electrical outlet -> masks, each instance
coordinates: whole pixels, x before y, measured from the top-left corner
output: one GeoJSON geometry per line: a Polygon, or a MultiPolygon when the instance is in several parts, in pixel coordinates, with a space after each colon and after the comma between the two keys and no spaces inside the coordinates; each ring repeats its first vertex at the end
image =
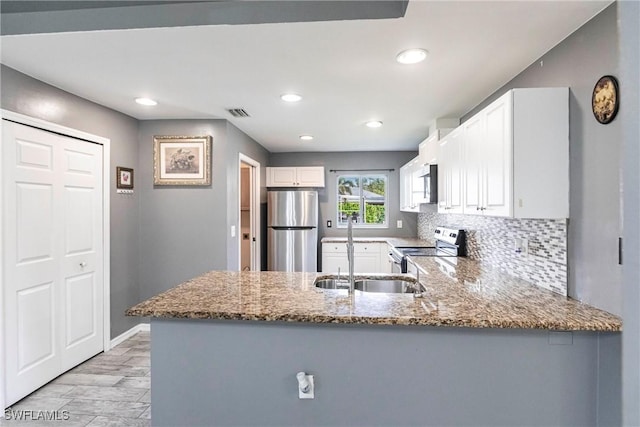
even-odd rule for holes
{"type": "Polygon", "coordinates": [[[397,220],[397,228],[400,229],[403,227],[403,221],[401,220],[397,220]]]}
{"type": "Polygon", "coordinates": [[[327,220],[326,223],[327,228],[331,228],[332,226],[332,220],[327,220]]]}
{"type": "Polygon", "coordinates": [[[528,256],[529,250],[529,243],[528,239],[516,238],[514,248],[516,253],[526,256],[528,256]]]}

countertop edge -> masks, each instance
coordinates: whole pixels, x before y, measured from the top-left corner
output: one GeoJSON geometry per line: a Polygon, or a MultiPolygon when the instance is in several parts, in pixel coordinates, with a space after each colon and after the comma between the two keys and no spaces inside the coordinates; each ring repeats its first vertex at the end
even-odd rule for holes
{"type": "Polygon", "coordinates": [[[565,323],[551,322],[541,324],[534,322],[502,321],[467,319],[433,320],[410,317],[377,317],[355,316],[331,316],[294,314],[268,315],[203,311],[173,312],[164,312],[155,310],[135,309],[135,307],[126,311],[126,316],[135,317],[147,317],[163,319],[219,320],[234,320],[268,322],[328,324],[388,325],[446,327],[481,329],[520,329],[579,332],[622,332],[622,324],[598,325],[589,324],[571,325],[565,323]]]}

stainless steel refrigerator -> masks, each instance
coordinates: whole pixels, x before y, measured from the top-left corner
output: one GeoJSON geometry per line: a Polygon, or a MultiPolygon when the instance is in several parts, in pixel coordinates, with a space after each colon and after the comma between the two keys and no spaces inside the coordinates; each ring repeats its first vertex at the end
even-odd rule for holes
{"type": "Polygon", "coordinates": [[[316,191],[268,191],[268,200],[267,229],[268,253],[268,271],[317,272],[318,206],[318,195],[316,191]]]}

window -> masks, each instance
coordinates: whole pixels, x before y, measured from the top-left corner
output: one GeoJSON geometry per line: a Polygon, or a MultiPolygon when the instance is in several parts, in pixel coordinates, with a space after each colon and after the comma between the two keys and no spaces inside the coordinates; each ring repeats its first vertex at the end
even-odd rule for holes
{"type": "Polygon", "coordinates": [[[387,176],[383,175],[355,174],[337,176],[337,227],[346,227],[349,214],[354,218],[354,227],[383,227],[387,228],[387,176]]]}

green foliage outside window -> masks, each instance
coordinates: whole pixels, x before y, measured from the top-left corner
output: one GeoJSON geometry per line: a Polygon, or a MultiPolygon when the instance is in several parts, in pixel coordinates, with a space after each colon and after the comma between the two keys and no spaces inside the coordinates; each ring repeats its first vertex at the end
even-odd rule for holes
{"type": "Polygon", "coordinates": [[[372,224],[381,224],[385,223],[385,212],[386,210],[384,205],[373,204],[365,203],[365,222],[372,224]]]}
{"type": "Polygon", "coordinates": [[[386,193],[387,177],[382,175],[364,175],[360,176],[356,175],[344,176],[338,177],[337,187],[338,197],[338,224],[346,224],[349,216],[354,217],[357,224],[370,225],[377,225],[386,224],[386,193]]]}

